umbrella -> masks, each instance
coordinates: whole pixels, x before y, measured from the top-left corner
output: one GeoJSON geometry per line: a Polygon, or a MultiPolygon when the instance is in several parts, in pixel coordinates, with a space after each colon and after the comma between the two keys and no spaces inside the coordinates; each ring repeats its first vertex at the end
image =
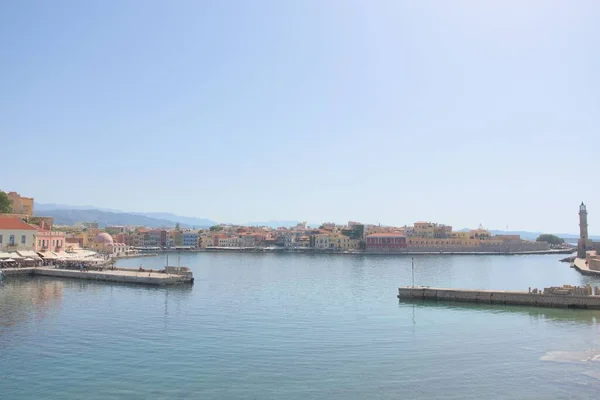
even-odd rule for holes
{"type": "Polygon", "coordinates": [[[14,262],[15,260],[11,258],[7,258],[9,259],[5,259],[4,262],[14,262]]]}
{"type": "Polygon", "coordinates": [[[31,258],[28,257],[23,260],[25,261],[32,261],[35,259],[31,258]]]}

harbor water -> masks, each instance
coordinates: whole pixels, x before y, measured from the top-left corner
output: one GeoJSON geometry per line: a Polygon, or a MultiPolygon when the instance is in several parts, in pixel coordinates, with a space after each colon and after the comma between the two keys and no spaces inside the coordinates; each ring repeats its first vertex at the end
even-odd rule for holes
{"type": "MultiPolygon", "coordinates": [[[[191,267],[196,283],[179,287],[150,287],[38,277],[8,277],[0,288],[0,394],[5,399],[293,399],[499,399],[592,399],[600,394],[600,311],[401,301],[396,298],[398,286],[412,284],[411,256],[189,253],[170,257],[171,264],[191,267]]],[[[600,279],[583,276],[558,260],[565,255],[505,256],[437,256],[415,256],[415,284],[442,287],[521,290],[566,284],[600,284],[600,279]]],[[[161,269],[166,259],[161,257],[119,260],[117,266],[161,269]]]]}

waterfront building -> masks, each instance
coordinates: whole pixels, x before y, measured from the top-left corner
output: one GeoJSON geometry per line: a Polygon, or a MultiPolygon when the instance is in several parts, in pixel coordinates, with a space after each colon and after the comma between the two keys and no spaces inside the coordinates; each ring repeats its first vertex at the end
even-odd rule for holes
{"type": "Polygon", "coordinates": [[[209,235],[211,234],[206,233],[202,235],[201,235],[199,239],[199,245],[201,248],[214,247],[214,241],[212,236],[209,235]]]}
{"type": "Polygon", "coordinates": [[[109,255],[113,257],[118,257],[126,255],[130,253],[130,247],[122,243],[114,243],[110,244],[109,244],[105,246],[104,252],[109,255]]]}
{"type": "Polygon", "coordinates": [[[256,236],[250,233],[243,233],[238,236],[240,240],[240,246],[243,247],[256,247],[257,243],[256,238],[256,236]]]}
{"type": "Polygon", "coordinates": [[[14,192],[7,193],[7,194],[11,207],[11,214],[21,214],[29,216],[33,216],[34,202],[34,198],[22,197],[18,193],[14,192]]]}
{"type": "Polygon", "coordinates": [[[301,249],[306,249],[310,248],[310,237],[308,236],[300,236],[302,237],[298,238],[296,245],[296,248],[301,249]]]}
{"type": "Polygon", "coordinates": [[[219,237],[217,246],[220,247],[241,247],[240,244],[240,240],[238,236],[234,236],[230,237],[229,236],[225,236],[223,237],[219,237]]]}
{"type": "Polygon", "coordinates": [[[195,248],[199,246],[199,236],[198,232],[192,231],[184,231],[182,234],[182,242],[183,246],[187,246],[195,248]]]}
{"type": "Polygon", "coordinates": [[[403,235],[399,233],[374,233],[366,236],[365,242],[366,250],[369,251],[388,251],[392,252],[407,248],[407,238],[403,235]]]}
{"type": "Polygon", "coordinates": [[[96,235],[94,239],[94,244],[93,248],[98,251],[101,252],[106,252],[108,249],[108,245],[113,245],[114,241],[110,234],[109,234],[105,232],[101,232],[96,235]]]}
{"type": "Polygon", "coordinates": [[[60,231],[46,230],[41,228],[37,230],[35,247],[35,251],[61,251],[65,248],[66,242],[66,234],[60,231]]]}
{"type": "Polygon", "coordinates": [[[5,252],[21,250],[35,250],[35,240],[37,232],[37,228],[17,218],[0,218],[0,251],[5,252]]]}
{"type": "Polygon", "coordinates": [[[144,246],[157,247],[163,247],[167,246],[168,242],[169,235],[167,231],[163,229],[154,229],[148,231],[147,234],[144,238],[144,246]]]}
{"type": "Polygon", "coordinates": [[[318,233],[320,234],[311,235],[311,239],[310,242],[313,248],[320,250],[334,250],[343,251],[358,248],[359,241],[351,239],[347,236],[343,235],[339,233],[318,233]]]}

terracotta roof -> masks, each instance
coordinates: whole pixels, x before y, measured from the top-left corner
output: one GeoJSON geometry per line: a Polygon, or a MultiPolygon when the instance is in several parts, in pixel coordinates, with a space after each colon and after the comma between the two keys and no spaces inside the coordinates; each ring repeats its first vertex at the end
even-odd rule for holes
{"type": "Polygon", "coordinates": [[[390,233],[375,233],[367,235],[367,237],[404,237],[404,234],[403,234],[399,232],[394,232],[390,233]]]}
{"type": "Polygon", "coordinates": [[[28,224],[17,218],[0,218],[0,229],[7,230],[37,230],[37,228],[33,226],[28,224]]]}

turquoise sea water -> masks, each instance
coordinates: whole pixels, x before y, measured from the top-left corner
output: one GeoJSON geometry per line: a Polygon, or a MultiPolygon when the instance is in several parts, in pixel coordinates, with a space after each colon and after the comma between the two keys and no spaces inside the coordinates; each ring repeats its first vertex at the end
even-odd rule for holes
{"type": "MultiPolygon", "coordinates": [[[[540,399],[553,398],[576,399],[598,398],[600,391],[600,311],[591,311],[397,301],[397,286],[411,283],[410,257],[322,255],[229,254],[182,254],[180,263],[193,269],[197,281],[191,287],[155,288],[44,278],[10,278],[0,290],[0,399],[325,399],[460,399],[503,398],[540,399]]],[[[513,289],[600,281],[583,277],[553,256],[422,256],[416,258],[416,283],[434,286],[513,289]]],[[[120,260],[122,266],[157,268],[164,265],[164,257],[120,260]]],[[[177,265],[176,255],[170,264],[177,265]]]]}

